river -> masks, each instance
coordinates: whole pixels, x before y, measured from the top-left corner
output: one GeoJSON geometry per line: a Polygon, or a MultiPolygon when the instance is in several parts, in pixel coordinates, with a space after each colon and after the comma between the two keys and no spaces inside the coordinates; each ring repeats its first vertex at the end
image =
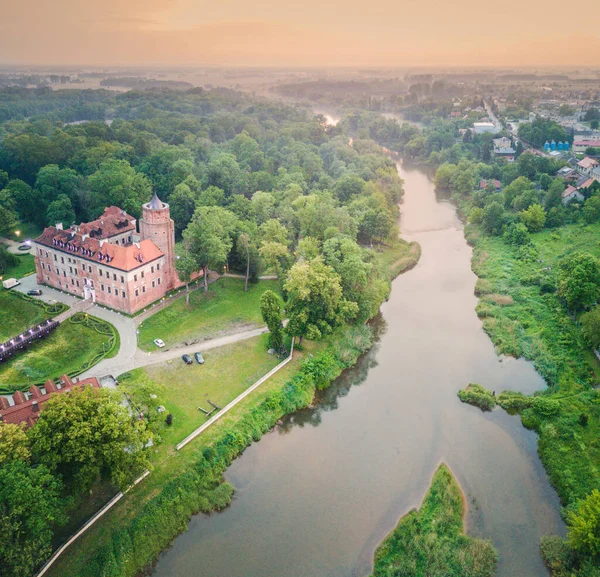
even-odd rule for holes
{"type": "Polygon", "coordinates": [[[361,577],[371,570],[374,549],[409,509],[418,506],[440,461],[445,461],[455,473],[468,499],[467,528],[471,534],[491,539],[500,552],[498,577],[525,577],[548,576],[538,550],[540,536],[547,533],[564,534],[557,497],[537,456],[537,435],[523,428],[519,419],[497,409],[488,414],[460,402],[455,393],[469,382],[477,382],[497,391],[509,388],[529,393],[546,386],[529,362],[497,356],[475,313],[476,299],[473,292],[476,279],[470,268],[471,251],[453,205],[436,197],[432,181],[421,171],[397,165],[406,186],[401,219],[402,237],[420,242],[423,256],[415,269],[395,279],[390,300],[383,305],[376,323],[378,338],[373,349],[323,393],[315,407],[287,417],[284,423],[248,449],[227,471],[227,478],[237,489],[231,506],[220,514],[194,516],[186,532],[157,560],[154,577],[361,577]]]}

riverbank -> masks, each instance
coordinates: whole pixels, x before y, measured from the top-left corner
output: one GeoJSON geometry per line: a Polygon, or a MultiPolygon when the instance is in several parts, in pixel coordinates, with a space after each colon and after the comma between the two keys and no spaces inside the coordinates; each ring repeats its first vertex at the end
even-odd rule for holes
{"type": "Polygon", "coordinates": [[[454,476],[446,464],[441,464],[436,471],[419,509],[414,509],[401,518],[395,529],[380,545],[375,552],[373,577],[413,577],[417,575],[442,574],[446,577],[490,577],[494,574],[498,559],[498,554],[490,541],[470,537],[464,533],[463,527],[466,510],[466,498],[454,476]]]}
{"type": "MultiPolygon", "coordinates": [[[[538,392],[533,398],[507,392],[498,396],[498,405],[514,413],[519,413],[524,426],[539,434],[538,451],[551,483],[561,499],[565,514],[594,489],[600,488],[600,443],[600,415],[597,409],[600,398],[600,391],[596,388],[600,373],[600,363],[585,341],[577,318],[571,317],[556,293],[556,277],[557,263],[563,255],[582,249],[600,258],[600,223],[589,225],[573,224],[531,235],[531,242],[527,253],[508,244],[503,238],[486,235],[477,226],[470,224],[465,227],[465,236],[473,247],[472,269],[478,276],[476,291],[479,301],[476,309],[485,330],[500,353],[531,360],[548,385],[548,390],[538,392]]],[[[570,553],[559,562],[552,561],[545,547],[541,551],[557,576],[568,570],[579,576],[590,561],[584,557],[578,558],[570,553]]],[[[465,213],[470,204],[463,198],[456,198],[465,213]]]]}
{"type": "MultiPolygon", "coordinates": [[[[223,481],[223,474],[235,458],[265,433],[273,428],[282,417],[310,405],[317,390],[325,388],[346,369],[354,365],[361,354],[368,350],[373,341],[371,329],[367,325],[344,327],[325,341],[305,344],[304,350],[296,353],[292,362],[262,387],[186,448],[176,453],[160,451],[164,459],[154,463],[154,470],[145,482],[140,484],[67,551],[51,569],[48,575],[131,577],[146,570],[161,552],[180,533],[186,530],[190,517],[199,512],[208,513],[222,509],[230,503],[234,486],[223,481]]],[[[415,250],[414,245],[400,240],[394,247],[389,247],[378,254],[378,262],[396,262],[407,257],[407,267],[414,264],[415,250]]]]}

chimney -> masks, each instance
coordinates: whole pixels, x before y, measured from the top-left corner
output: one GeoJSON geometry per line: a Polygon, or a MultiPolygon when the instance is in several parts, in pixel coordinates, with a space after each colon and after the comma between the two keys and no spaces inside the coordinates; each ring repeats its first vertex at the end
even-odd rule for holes
{"type": "Polygon", "coordinates": [[[63,223],[61,222],[59,222],[55,224],[56,229],[61,230],[63,230],[63,223]]]}

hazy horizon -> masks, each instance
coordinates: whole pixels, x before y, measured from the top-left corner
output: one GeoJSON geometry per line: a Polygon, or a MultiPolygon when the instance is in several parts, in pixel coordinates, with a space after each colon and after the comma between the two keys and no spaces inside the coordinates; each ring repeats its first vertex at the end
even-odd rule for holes
{"type": "MultiPolygon", "coordinates": [[[[73,0],[57,0],[52,3],[41,0],[7,0],[0,23],[0,61],[3,65],[40,66],[149,66],[334,67],[587,67],[599,65],[600,32],[593,18],[582,17],[573,32],[566,32],[560,26],[559,10],[565,6],[557,0],[527,0],[518,6],[490,5],[483,9],[477,0],[460,0],[442,5],[432,0],[406,0],[402,3],[380,0],[365,5],[356,1],[332,0],[328,3],[306,0],[300,5],[257,0],[250,5],[239,0],[222,0],[219,4],[186,0],[131,0],[125,5],[117,0],[89,0],[86,4],[73,0]]],[[[578,6],[579,14],[593,13],[595,1],[583,0],[578,6]]]]}

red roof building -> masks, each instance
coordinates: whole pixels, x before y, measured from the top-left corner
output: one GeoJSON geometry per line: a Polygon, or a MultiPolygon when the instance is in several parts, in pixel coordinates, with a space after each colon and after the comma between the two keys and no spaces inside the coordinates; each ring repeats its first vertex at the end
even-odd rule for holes
{"type": "Polygon", "coordinates": [[[63,375],[56,384],[50,379],[41,387],[33,385],[27,392],[16,391],[12,396],[12,404],[7,396],[0,396],[0,421],[4,423],[15,424],[19,424],[23,423],[28,427],[33,425],[37,420],[44,405],[52,395],[62,393],[68,392],[74,388],[88,386],[95,388],[100,388],[100,385],[96,377],[87,378],[81,381],[74,382],[68,375],[63,375]]]}
{"type": "Polygon", "coordinates": [[[143,205],[139,234],[137,230],[136,220],[118,207],[108,207],[98,219],[63,230],[61,222],[47,228],[35,241],[35,259],[38,284],[45,284],[123,312],[132,314],[161,299],[167,292],[181,285],[174,268],[175,250],[174,223],[170,216],[169,205],[160,201],[155,194],[150,202],[143,205]]]}

